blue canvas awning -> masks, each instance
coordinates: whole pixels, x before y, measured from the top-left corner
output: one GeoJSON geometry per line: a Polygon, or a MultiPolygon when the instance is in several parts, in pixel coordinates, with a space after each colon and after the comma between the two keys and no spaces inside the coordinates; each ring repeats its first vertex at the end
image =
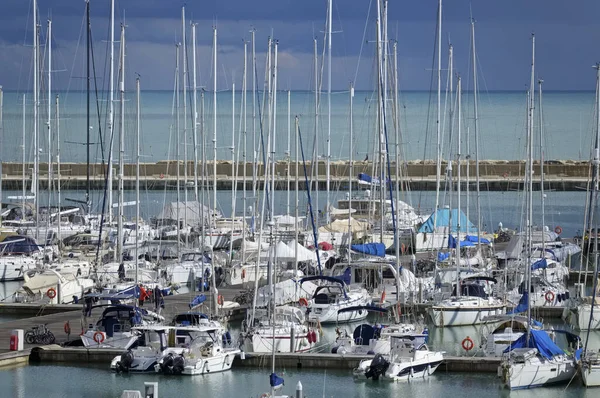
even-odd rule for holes
{"type": "Polygon", "coordinates": [[[553,342],[545,330],[538,330],[530,329],[530,337],[529,344],[527,344],[527,333],[525,333],[508,347],[504,351],[505,354],[515,348],[537,348],[538,352],[545,358],[550,359],[556,355],[563,355],[564,351],[553,342]]]}
{"type": "Polygon", "coordinates": [[[468,220],[465,214],[457,209],[439,209],[431,215],[419,229],[419,233],[434,233],[434,225],[438,228],[446,229],[446,232],[450,226],[450,233],[456,233],[458,230],[458,225],[459,215],[460,213],[460,222],[461,232],[468,233],[477,233],[477,229],[475,225],[468,220]]]}
{"type": "Polygon", "coordinates": [[[351,245],[351,250],[361,253],[381,257],[385,257],[385,245],[382,243],[369,243],[367,244],[355,244],[351,245]]]}

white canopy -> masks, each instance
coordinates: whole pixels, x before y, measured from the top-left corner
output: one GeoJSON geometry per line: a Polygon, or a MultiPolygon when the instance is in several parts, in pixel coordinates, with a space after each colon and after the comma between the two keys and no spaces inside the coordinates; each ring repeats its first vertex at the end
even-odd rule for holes
{"type": "Polygon", "coordinates": [[[291,249],[293,253],[295,251],[295,247],[297,247],[298,253],[298,261],[316,261],[316,256],[315,252],[312,251],[303,246],[294,240],[293,240],[287,244],[291,249]]]}
{"type": "MultiPolygon", "coordinates": [[[[301,286],[299,282],[292,279],[288,279],[274,285],[276,306],[279,306],[290,303],[296,303],[301,298],[311,299],[317,287],[317,285],[311,282],[304,282],[301,286]]],[[[263,286],[258,289],[258,291],[256,303],[257,307],[266,307],[270,301],[270,291],[269,286],[263,286]]]]}
{"type": "Polygon", "coordinates": [[[318,229],[320,233],[331,232],[335,232],[346,233],[350,232],[353,233],[358,232],[365,231],[369,229],[368,223],[357,220],[353,218],[350,218],[350,226],[348,219],[336,220],[318,229]]]}

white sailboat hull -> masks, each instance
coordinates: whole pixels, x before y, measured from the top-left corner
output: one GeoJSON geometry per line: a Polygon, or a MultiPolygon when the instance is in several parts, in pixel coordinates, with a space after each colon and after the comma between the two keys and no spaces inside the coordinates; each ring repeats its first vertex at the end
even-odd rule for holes
{"type": "Polygon", "coordinates": [[[436,327],[472,325],[483,323],[483,319],[488,316],[500,315],[505,312],[505,306],[500,304],[494,304],[490,305],[480,304],[482,305],[468,306],[449,306],[443,305],[433,306],[430,310],[430,316],[436,327]]]}
{"type": "Polygon", "coordinates": [[[532,388],[550,385],[560,383],[567,383],[572,379],[576,371],[576,367],[573,360],[563,355],[547,359],[538,355],[519,363],[511,362],[501,365],[499,372],[505,386],[512,390],[532,388]]]}
{"type": "Polygon", "coordinates": [[[36,264],[34,259],[29,257],[12,257],[8,256],[0,259],[0,281],[12,281],[23,280],[25,272],[36,269],[36,264]]]}
{"type": "Polygon", "coordinates": [[[600,386],[600,365],[597,361],[589,362],[583,361],[581,369],[581,373],[584,385],[588,387],[596,387],[600,386]]]}

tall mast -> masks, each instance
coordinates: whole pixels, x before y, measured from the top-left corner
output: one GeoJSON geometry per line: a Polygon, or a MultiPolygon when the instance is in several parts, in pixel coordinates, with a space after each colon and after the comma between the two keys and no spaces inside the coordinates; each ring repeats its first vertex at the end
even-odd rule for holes
{"type": "Polygon", "coordinates": [[[441,118],[441,43],[442,21],[442,0],[438,0],[438,5],[437,38],[437,58],[438,62],[437,73],[437,108],[436,131],[436,197],[434,213],[436,215],[434,218],[434,230],[437,226],[437,212],[439,208],[440,181],[441,175],[441,128],[440,124],[441,118]]]}
{"type": "Polygon", "coordinates": [[[176,191],[177,205],[176,209],[177,227],[176,229],[177,233],[177,257],[180,258],[181,244],[181,240],[180,236],[181,232],[180,203],[181,203],[180,194],[180,145],[181,147],[180,138],[180,91],[179,93],[180,85],[180,49],[181,45],[179,42],[176,46],[176,70],[175,85],[176,107],[176,177],[177,181],[176,186],[176,191]]]}
{"type": "Polygon", "coordinates": [[[286,175],[287,183],[286,185],[287,189],[286,214],[290,215],[290,179],[291,175],[290,171],[291,159],[291,90],[288,90],[287,96],[288,114],[288,122],[287,149],[286,153],[287,159],[287,177],[286,175]]]}
{"type": "Polygon", "coordinates": [[[539,139],[540,147],[540,188],[541,208],[542,230],[542,257],[545,256],[545,212],[545,203],[544,180],[544,125],[543,121],[542,98],[542,88],[543,80],[539,79],[538,81],[539,91],[539,113],[540,135],[539,139]]]}
{"type": "Polygon", "coordinates": [[[113,145],[114,123],[114,43],[115,17],[114,4],[115,0],[111,0],[110,17],[110,41],[109,72],[109,104],[108,127],[110,147],[109,150],[107,187],[108,189],[108,217],[109,223],[112,222],[112,218],[113,212],[112,208],[113,202],[113,157],[112,153],[113,145]]]}
{"type": "Polygon", "coordinates": [[[243,205],[242,228],[242,264],[245,264],[245,259],[246,223],[246,209],[247,205],[246,190],[247,168],[247,41],[244,39],[244,64],[242,88],[242,96],[243,128],[243,150],[242,155],[243,163],[242,161],[243,173],[243,205]]]}
{"type": "MultiPolygon", "coordinates": [[[[216,216],[217,212],[217,137],[217,28],[215,25],[213,28],[213,188],[213,210],[212,214],[216,216]]],[[[215,314],[218,314],[217,296],[215,286],[215,273],[213,268],[212,276],[213,302],[215,314]]]]}
{"type": "Polygon", "coordinates": [[[233,232],[235,228],[236,197],[237,185],[237,172],[236,168],[235,145],[235,137],[236,139],[235,130],[235,84],[233,81],[232,86],[232,123],[231,148],[231,157],[232,161],[231,172],[232,181],[231,194],[231,231],[232,237],[229,241],[229,245],[230,261],[233,261],[233,232]]]}
{"type": "MultiPolygon", "coordinates": [[[[526,281],[527,291],[530,292],[531,280],[532,246],[533,222],[533,133],[533,118],[535,95],[534,79],[535,75],[535,36],[532,34],[532,50],[531,73],[531,77],[529,93],[527,137],[528,147],[527,183],[527,260],[525,268],[526,272],[526,281]]],[[[531,319],[530,295],[528,293],[527,319],[531,319]]],[[[530,322],[528,322],[526,343],[529,343],[530,337],[530,322]]]]}
{"type": "Polygon", "coordinates": [[[34,131],[33,143],[34,159],[34,167],[32,177],[32,191],[34,192],[36,231],[36,239],[39,238],[38,228],[37,227],[39,219],[39,199],[38,195],[39,187],[39,143],[38,112],[39,102],[38,73],[39,75],[38,54],[39,50],[38,46],[39,40],[39,31],[37,17],[37,0],[34,0],[33,7],[33,52],[34,74],[33,83],[34,87],[33,91],[34,99],[34,113],[33,117],[34,131]]]}
{"type": "MultiPolygon", "coordinates": [[[[395,194],[396,192],[395,198],[397,204],[399,202],[400,194],[400,134],[399,127],[398,84],[398,60],[397,41],[395,41],[393,45],[394,57],[394,78],[394,113],[395,143],[395,194]]],[[[396,229],[394,232],[394,236],[395,252],[397,264],[400,264],[400,260],[401,250],[399,236],[399,209],[396,209],[396,229]]]]}
{"type": "MultiPolygon", "coordinates": [[[[3,137],[4,133],[3,124],[3,90],[1,84],[0,87],[0,153],[2,153],[3,143],[3,137]]],[[[2,163],[0,160],[0,201],[2,197],[2,163]]],[[[2,225],[2,219],[0,216],[0,228],[2,225]]]]}
{"type": "Polygon", "coordinates": [[[327,137],[326,182],[326,219],[328,223],[330,219],[330,172],[331,150],[331,95],[332,63],[332,0],[328,0],[328,22],[327,24],[328,32],[328,86],[327,90],[328,102],[328,128],[327,137]]]}
{"type": "MultiPolygon", "coordinates": [[[[60,240],[61,234],[61,184],[61,180],[60,147],[60,133],[59,96],[57,93],[55,101],[55,110],[56,132],[56,151],[57,173],[57,198],[58,210],[57,235],[60,240]]],[[[58,258],[59,264],[63,256],[59,255],[58,258]]]]}
{"type": "MultiPolygon", "coordinates": [[[[459,75],[457,83],[457,111],[458,115],[457,148],[457,207],[458,211],[457,222],[456,254],[456,283],[456,296],[461,297],[460,274],[461,252],[460,246],[461,220],[461,140],[461,136],[462,128],[461,124],[462,116],[462,81],[459,75]]],[[[450,158],[448,162],[452,162],[450,158]]]]}
{"type": "MultiPolygon", "coordinates": [[[[205,245],[206,235],[207,218],[210,219],[210,206],[206,206],[206,190],[205,188],[207,184],[206,163],[206,141],[205,118],[205,91],[203,87],[201,91],[200,132],[202,140],[201,151],[201,217],[202,226],[201,231],[201,251],[203,254],[205,245]],[[204,211],[209,208],[208,217],[204,211]]],[[[202,266],[204,270],[204,255],[202,255],[202,266]]]]}
{"type": "MultiPolygon", "coordinates": [[[[272,127],[273,125],[272,132],[273,139],[272,148],[272,177],[273,181],[271,189],[271,195],[274,196],[275,186],[275,166],[276,142],[277,130],[276,126],[277,114],[277,90],[278,48],[278,40],[275,40],[274,47],[274,57],[272,90],[273,94],[272,107],[273,111],[272,112],[272,127]]],[[[274,203],[273,197],[271,205],[271,221],[274,221],[274,203]]]]}
{"type": "Polygon", "coordinates": [[[318,133],[319,103],[318,68],[318,55],[317,51],[318,47],[317,40],[318,39],[314,38],[314,76],[315,98],[315,120],[314,124],[315,132],[315,153],[314,164],[313,162],[311,173],[314,173],[315,189],[315,202],[317,210],[315,215],[316,219],[316,224],[319,225],[319,213],[318,209],[320,209],[319,204],[319,131],[318,133]]]}
{"type": "MultiPolygon", "coordinates": [[[[91,39],[90,1],[86,0],[87,41],[86,60],[86,108],[86,154],[86,195],[85,197],[88,215],[91,211],[90,182],[90,131],[91,127],[90,116],[90,71],[91,65],[90,61],[91,39]]],[[[123,71],[124,58],[121,59],[122,65],[122,73],[123,71]]],[[[122,25],[122,35],[123,37],[124,28],[122,25]]],[[[122,49],[122,54],[124,57],[124,49],[122,49]]],[[[120,172],[122,172],[122,164],[121,164],[120,172]]],[[[125,115],[120,115],[122,119],[125,115]]],[[[123,111],[124,105],[121,105],[123,111]]],[[[122,181],[120,187],[122,189],[122,181]]],[[[118,261],[122,261],[120,257],[118,261]]]]}
{"type": "Polygon", "coordinates": [[[21,207],[22,211],[25,211],[26,186],[25,182],[26,174],[25,168],[26,154],[26,144],[25,146],[26,138],[26,96],[24,93],[22,96],[22,188],[21,207]]]}
{"type": "MultiPolygon", "coordinates": [[[[354,137],[353,126],[353,108],[354,88],[353,83],[350,83],[350,96],[349,100],[350,102],[349,109],[350,113],[349,120],[349,176],[348,183],[349,181],[348,191],[348,247],[350,247],[352,239],[352,196],[353,192],[352,187],[354,175],[353,160],[353,141],[354,137]]],[[[348,266],[351,262],[351,255],[348,255],[348,266]]]]}
{"type": "Polygon", "coordinates": [[[295,241],[294,254],[295,258],[294,267],[295,275],[297,275],[298,267],[298,247],[299,233],[298,229],[299,207],[300,207],[299,200],[299,145],[298,141],[299,133],[299,120],[298,116],[295,116],[295,133],[294,137],[295,153],[295,214],[295,241]]]}
{"type": "MultiPolygon", "coordinates": [[[[52,120],[51,116],[52,96],[52,22],[49,18],[47,22],[48,30],[47,45],[48,49],[48,59],[47,66],[48,64],[47,79],[48,79],[47,86],[48,90],[47,95],[47,126],[48,132],[47,136],[48,140],[48,174],[47,178],[48,182],[47,188],[48,192],[47,229],[47,234],[50,230],[51,222],[50,218],[51,210],[50,212],[51,198],[52,172],[52,128],[51,124],[52,120]]],[[[60,212],[60,204],[59,206],[59,214],[60,212]]]]}
{"type": "MultiPolygon", "coordinates": [[[[378,174],[374,172],[374,175],[383,175],[384,165],[384,144],[383,127],[382,100],[382,90],[383,88],[381,83],[382,75],[382,45],[381,22],[381,17],[380,2],[377,0],[376,36],[377,44],[377,71],[376,75],[377,79],[377,132],[379,140],[378,162],[381,170],[378,174]]],[[[379,178],[379,192],[380,214],[380,242],[383,242],[385,205],[385,199],[383,178],[379,178]]]]}
{"type": "MultiPolygon", "coordinates": [[[[188,144],[187,137],[187,84],[188,80],[187,59],[186,25],[185,22],[185,7],[182,7],[182,42],[183,80],[182,86],[183,94],[183,133],[184,179],[184,200],[185,204],[184,209],[184,219],[187,224],[187,218],[188,186],[187,188],[188,172],[187,145],[188,144]]],[[[185,235],[186,245],[188,236],[186,233],[185,235]]]]}
{"type": "MultiPolygon", "coordinates": [[[[125,142],[124,137],[125,133],[124,128],[125,130],[125,25],[121,23],[120,54],[120,81],[119,85],[120,99],[120,120],[119,143],[119,162],[118,185],[118,231],[117,235],[118,239],[117,244],[117,260],[120,264],[123,260],[123,219],[124,215],[123,211],[124,187],[124,160],[125,142]]],[[[89,136],[89,128],[88,130],[88,138],[89,136]]],[[[89,144],[88,146],[88,154],[89,152],[89,144]]]]}
{"type": "Polygon", "coordinates": [[[252,214],[253,218],[256,213],[257,195],[256,196],[257,182],[257,175],[258,171],[257,166],[257,151],[256,122],[256,63],[255,40],[255,29],[251,29],[251,33],[252,55],[252,117],[253,139],[253,176],[252,187],[253,203],[255,203],[252,214]]]}
{"type": "Polygon", "coordinates": [[[198,117],[197,100],[197,68],[196,64],[197,60],[196,53],[196,23],[191,23],[192,31],[192,51],[193,61],[192,65],[193,71],[193,136],[194,158],[194,166],[193,170],[194,176],[194,189],[195,201],[199,203],[198,190],[198,155],[197,132],[198,117]]]}
{"type": "MultiPolygon", "coordinates": [[[[477,73],[477,64],[475,40],[475,22],[472,18],[471,22],[472,44],[473,72],[474,117],[475,150],[475,155],[476,191],[477,225],[478,247],[481,243],[481,216],[480,193],[479,155],[479,143],[478,120],[478,96],[477,73]]],[[[531,93],[533,99],[533,92],[532,94],[531,93]]]]}
{"type": "Polygon", "coordinates": [[[141,111],[140,106],[140,79],[138,75],[136,79],[136,129],[136,219],[135,242],[135,284],[137,287],[138,281],[138,262],[139,256],[138,252],[139,248],[139,237],[140,215],[140,138],[141,120],[140,115],[141,111]]]}

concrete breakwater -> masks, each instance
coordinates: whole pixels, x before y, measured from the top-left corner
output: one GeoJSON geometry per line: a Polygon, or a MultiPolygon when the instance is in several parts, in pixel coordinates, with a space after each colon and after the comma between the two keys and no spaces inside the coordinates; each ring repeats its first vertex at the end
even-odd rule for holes
{"type": "MultiPolygon", "coordinates": [[[[265,171],[264,164],[260,163],[254,168],[251,162],[239,163],[234,167],[231,161],[208,161],[198,165],[197,173],[200,185],[203,172],[205,176],[205,186],[212,186],[213,176],[216,169],[217,189],[231,189],[234,179],[241,189],[245,181],[247,188],[250,188],[255,174],[260,189],[265,171]]],[[[479,173],[480,189],[496,190],[519,189],[523,187],[526,165],[524,161],[483,160],[479,162],[479,173]]],[[[140,165],[141,185],[143,189],[164,189],[166,185],[171,188],[176,187],[178,170],[180,185],[184,185],[184,177],[187,173],[187,186],[194,186],[194,162],[159,161],[155,163],[144,163],[140,165]]],[[[590,171],[590,162],[557,160],[544,162],[544,188],[562,191],[578,191],[585,189],[590,171]]],[[[402,189],[423,190],[435,190],[437,166],[434,160],[404,162],[396,179],[396,167],[394,163],[390,165],[393,184],[400,182],[402,189]]],[[[13,163],[3,162],[2,167],[2,188],[7,189],[22,189],[23,179],[28,187],[32,183],[33,163],[13,163]]],[[[290,189],[294,190],[296,174],[299,178],[299,189],[306,189],[304,165],[280,160],[275,163],[275,189],[285,190],[289,179],[290,189]]],[[[66,189],[84,189],[87,184],[87,165],[83,163],[61,163],[61,188],[66,189]]],[[[335,189],[348,189],[350,166],[348,161],[331,161],[330,178],[335,189]]],[[[306,162],[306,168],[309,179],[314,180],[315,173],[319,188],[324,190],[326,182],[326,161],[306,162]]],[[[92,189],[101,189],[105,186],[107,166],[99,163],[90,164],[90,184],[92,189]]],[[[135,187],[136,164],[127,163],[122,173],[125,189],[131,189],[135,187]]],[[[370,161],[354,161],[352,174],[356,176],[360,173],[371,175],[378,175],[370,161]]],[[[475,161],[461,162],[462,183],[466,184],[466,175],[470,175],[469,183],[472,187],[475,183],[475,161]]],[[[40,187],[45,190],[48,185],[48,163],[41,163],[38,172],[40,187]]],[[[534,189],[540,189],[541,166],[539,162],[534,164],[534,189]]],[[[113,168],[113,185],[117,188],[119,171],[116,164],[113,168]]],[[[57,178],[57,165],[53,163],[51,180],[56,184],[57,178]]],[[[447,162],[441,164],[441,174],[447,174],[447,162]]],[[[457,165],[453,164],[453,175],[457,175],[457,165]]],[[[357,179],[353,178],[353,184],[358,185],[357,179]]],[[[442,185],[446,179],[442,176],[442,185]]]]}

